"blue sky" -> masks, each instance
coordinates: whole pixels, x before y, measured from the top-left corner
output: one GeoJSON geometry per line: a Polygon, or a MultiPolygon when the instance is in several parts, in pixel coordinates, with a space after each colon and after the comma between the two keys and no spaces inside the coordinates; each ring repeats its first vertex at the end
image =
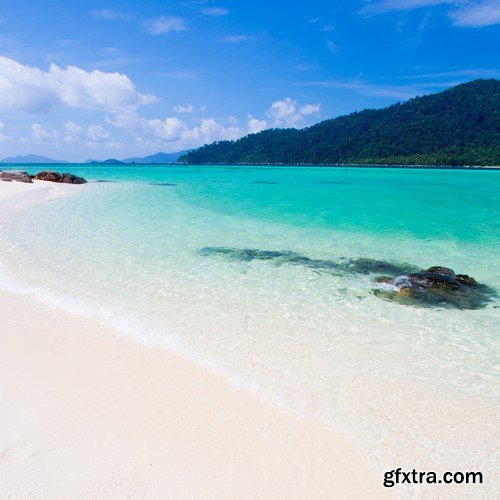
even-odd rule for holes
{"type": "Polygon", "coordinates": [[[159,151],[171,152],[222,139],[235,138],[270,127],[304,127],[324,119],[370,107],[376,108],[476,78],[499,77],[499,42],[500,0],[310,0],[306,2],[285,2],[256,0],[114,1],[25,0],[0,3],[0,157],[16,154],[36,153],[76,161],[94,158],[141,156],[159,151]]]}

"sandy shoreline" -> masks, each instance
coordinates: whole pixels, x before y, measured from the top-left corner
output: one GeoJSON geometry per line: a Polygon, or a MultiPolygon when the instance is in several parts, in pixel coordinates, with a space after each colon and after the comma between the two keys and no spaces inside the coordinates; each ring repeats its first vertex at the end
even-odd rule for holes
{"type": "MultiPolygon", "coordinates": [[[[48,308],[31,297],[0,291],[0,404],[2,408],[2,424],[0,428],[0,489],[2,498],[189,498],[287,498],[386,497],[396,492],[382,487],[382,479],[369,469],[367,458],[357,449],[336,436],[325,425],[297,419],[265,403],[253,394],[233,388],[221,377],[159,349],[150,348],[119,336],[99,322],[72,316],[66,312],[48,308]]],[[[0,223],[26,209],[43,202],[49,197],[84,188],[38,182],[34,184],[0,183],[0,223]]]]}

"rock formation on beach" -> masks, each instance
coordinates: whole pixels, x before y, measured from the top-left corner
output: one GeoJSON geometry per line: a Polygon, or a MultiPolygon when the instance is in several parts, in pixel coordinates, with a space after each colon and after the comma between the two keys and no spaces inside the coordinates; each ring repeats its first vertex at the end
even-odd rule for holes
{"type": "Polygon", "coordinates": [[[72,174],[66,173],[61,173],[53,171],[42,171],[35,174],[34,178],[38,180],[48,181],[53,182],[59,183],[80,184],[86,183],[86,180],[81,177],[76,176],[72,174]]]}
{"type": "Polygon", "coordinates": [[[27,172],[19,171],[0,171],[0,180],[8,182],[14,181],[19,182],[28,183],[32,183],[32,177],[27,172]]]}
{"type": "Polygon", "coordinates": [[[33,179],[46,181],[59,183],[78,184],[83,184],[87,182],[84,178],[68,173],[61,173],[53,171],[40,171],[33,176],[24,171],[0,171],[0,180],[7,181],[7,182],[14,181],[28,183],[32,183],[33,179]]]}

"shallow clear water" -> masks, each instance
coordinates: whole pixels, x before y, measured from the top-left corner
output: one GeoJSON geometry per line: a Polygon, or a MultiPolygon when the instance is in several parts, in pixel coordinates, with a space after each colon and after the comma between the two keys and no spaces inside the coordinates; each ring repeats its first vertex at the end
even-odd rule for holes
{"type": "Polygon", "coordinates": [[[278,259],[243,260],[226,255],[205,255],[199,250],[208,247],[294,252],[306,257],[339,263],[358,257],[413,264],[421,268],[443,264],[500,290],[498,252],[500,245],[500,173],[492,171],[378,169],[374,168],[70,166],[66,169],[89,179],[113,180],[117,183],[89,183],[80,195],[51,202],[10,222],[2,231],[0,255],[10,286],[28,287],[42,299],[84,314],[104,318],[123,332],[155,345],[162,345],[224,374],[232,381],[301,414],[326,421],[346,437],[364,445],[382,461],[412,451],[416,457],[430,454],[489,461],[479,443],[469,443],[471,430],[479,424],[487,432],[498,395],[498,335],[500,324],[499,299],[479,310],[417,308],[388,302],[372,294],[374,276],[289,264],[278,259]],[[469,423],[454,424],[456,436],[442,437],[445,413],[468,412],[471,407],[478,413],[469,423]]]}

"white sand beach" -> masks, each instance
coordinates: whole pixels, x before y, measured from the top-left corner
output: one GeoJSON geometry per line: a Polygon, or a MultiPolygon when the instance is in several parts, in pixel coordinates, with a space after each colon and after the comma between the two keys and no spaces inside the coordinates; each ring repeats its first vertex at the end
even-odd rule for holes
{"type": "MultiPolygon", "coordinates": [[[[383,487],[382,479],[369,468],[367,458],[357,449],[336,436],[326,425],[298,419],[270,406],[251,393],[233,388],[223,378],[163,350],[150,348],[118,335],[103,324],[42,305],[30,296],[2,292],[0,296],[0,404],[2,415],[0,429],[0,497],[14,499],[37,498],[362,498],[390,497],[394,492],[383,487]]],[[[22,210],[30,209],[52,197],[74,192],[85,187],[43,183],[26,184],[0,182],[0,222],[13,217],[22,210]]]]}

